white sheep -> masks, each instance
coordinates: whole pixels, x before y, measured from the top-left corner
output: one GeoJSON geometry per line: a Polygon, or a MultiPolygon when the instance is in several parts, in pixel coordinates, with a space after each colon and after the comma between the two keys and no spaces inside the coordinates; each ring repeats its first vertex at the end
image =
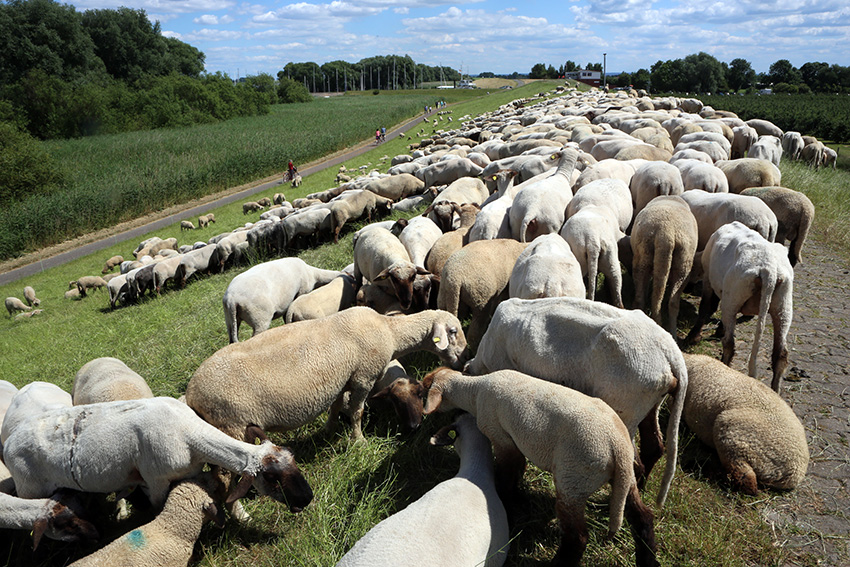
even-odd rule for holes
{"type": "Polygon", "coordinates": [[[661,195],[679,195],[684,192],[684,186],[680,170],[674,165],[664,162],[652,161],[637,168],[630,182],[629,186],[634,207],[633,214],[636,215],[653,199],[661,195]]]}
{"type": "Polygon", "coordinates": [[[256,212],[264,209],[264,206],[257,202],[247,202],[242,205],[243,215],[245,215],[252,212],[256,212]]]}
{"type": "Polygon", "coordinates": [[[268,329],[273,319],[285,316],[288,308],[295,298],[331,281],[342,273],[337,271],[320,269],[310,266],[299,258],[289,257],[259,264],[233,278],[227,288],[222,299],[228,335],[231,344],[238,342],[238,331],[242,320],[252,327],[254,336],[268,329]]]}
{"type": "Polygon", "coordinates": [[[719,160],[715,165],[723,171],[727,178],[730,193],[739,193],[747,188],[765,186],[781,186],[781,172],[778,167],[768,160],[752,158],[743,158],[734,160],[719,160]]]}
{"type": "Polygon", "coordinates": [[[354,305],[356,296],[354,280],[352,276],[343,273],[330,282],[294,299],[287,310],[284,321],[288,324],[294,322],[321,318],[346,309],[354,305]]]}
{"type": "Polygon", "coordinates": [[[474,416],[463,414],[451,425],[440,430],[429,440],[432,445],[453,445],[460,458],[460,468],[454,477],[440,483],[402,510],[385,519],[375,526],[352,547],[338,563],[336,567],[418,566],[426,556],[430,565],[445,567],[481,565],[488,567],[499,567],[504,564],[509,543],[509,527],[504,507],[496,492],[492,450],[488,439],[476,428],[474,416]],[[457,434],[453,440],[449,435],[452,430],[457,434]],[[415,532],[418,537],[409,537],[415,532]]]}
{"type": "Polygon", "coordinates": [[[115,492],[141,485],[155,507],[161,507],[167,496],[170,482],[200,473],[205,463],[218,466],[243,476],[228,498],[229,503],[241,498],[252,485],[262,494],[288,504],[291,511],[298,512],[312,500],[312,491],[300,472],[289,450],[272,444],[257,427],[248,427],[244,433],[249,442],[234,439],[205,422],[188,406],[173,398],[156,398],[100,403],[47,410],[16,426],[4,444],[4,459],[14,479],[19,496],[26,498],[44,497],[61,488],[98,493],[115,492]],[[252,443],[257,437],[263,441],[259,446],[252,443]]]}
{"type": "Polygon", "coordinates": [[[815,214],[815,207],[809,198],[804,194],[795,190],[781,187],[756,187],[743,190],[740,195],[757,197],[766,203],[777,217],[778,225],[775,241],[782,244],[789,239],[789,259],[793,268],[801,258],[801,251],[813,222],[815,214]]]}
{"type": "Polygon", "coordinates": [[[723,466],[729,474],[733,488],[755,496],[758,491],[758,484],[779,489],[793,489],[804,479],[809,461],[809,451],[804,428],[799,419],[788,405],[779,395],[764,384],[741,373],[708,356],[685,354],[684,358],[688,368],[689,382],[683,413],[685,422],[701,441],[716,450],[723,466]]]}
{"type": "Polygon", "coordinates": [[[560,236],[566,241],[578,261],[582,276],[586,276],[586,297],[591,300],[595,299],[598,272],[603,273],[610,289],[613,305],[622,308],[622,278],[619,257],[618,242],[625,236],[618,227],[618,221],[610,207],[586,206],[567,219],[560,232],[560,236]]]}
{"type": "Polygon", "coordinates": [[[82,405],[109,401],[128,400],[154,397],[150,388],[142,377],[117,358],[107,357],[101,357],[90,361],[83,365],[76,373],[71,392],[73,405],[82,405]]]}
{"type": "MultiPolygon", "coordinates": [[[[426,259],[426,267],[431,274],[439,275],[449,257],[454,253],[470,242],[469,234],[481,209],[477,204],[468,203],[459,207],[455,204],[451,205],[458,212],[460,220],[459,226],[455,229],[445,233],[433,244],[426,259]]],[[[504,238],[510,238],[509,234],[504,238]]]]}
{"type": "Polygon", "coordinates": [[[120,266],[124,261],[123,256],[119,255],[115,255],[106,260],[102,273],[104,275],[112,271],[116,266],[120,266]]]}
{"type": "Polygon", "coordinates": [[[793,271],[784,246],[770,242],[743,224],[737,221],[720,227],[712,236],[703,252],[701,260],[704,272],[702,296],[697,320],[687,338],[689,344],[698,343],[704,325],[720,304],[723,329],[723,364],[730,364],[735,352],[734,335],[737,314],[758,315],[748,367],[749,376],[757,377],[757,356],[766,317],[770,315],[773,326],[773,349],[771,358],[773,373],[771,386],[778,393],[781,388],[781,381],[788,363],[787,338],[793,315],[793,271]]]}
{"type": "Polygon", "coordinates": [[[561,542],[553,564],[578,564],[584,552],[588,536],[585,520],[586,499],[608,482],[612,485],[609,506],[608,536],[613,537],[621,526],[625,511],[633,531],[638,565],[656,565],[655,556],[656,547],[652,511],[641,502],[633,468],[634,452],[629,432],[613,409],[600,399],[511,370],[503,370],[480,376],[467,376],[441,367],[426,376],[423,382],[428,392],[425,414],[459,408],[474,414],[478,428],[492,441],[495,460],[497,486],[503,498],[510,498],[507,509],[518,505],[515,491],[524,471],[527,459],[540,468],[553,474],[557,496],[556,510],[561,530],[561,542]]]}
{"type": "Polygon", "coordinates": [[[778,228],[778,221],[776,216],[770,208],[761,200],[756,197],[741,195],[734,193],[710,193],[700,190],[692,190],[684,192],[680,197],[687,202],[697,222],[699,229],[698,251],[703,250],[712,234],[720,227],[734,221],[739,221],[760,234],[770,242],[774,242],[778,228]]]}
{"type": "Polygon", "coordinates": [[[354,275],[356,288],[358,291],[364,278],[393,294],[399,299],[402,309],[409,309],[414,302],[414,292],[413,285],[417,275],[427,275],[428,271],[412,263],[405,247],[396,236],[384,228],[378,227],[362,231],[354,243],[354,275]]]}
{"type": "Polygon", "coordinates": [[[508,213],[514,197],[509,193],[509,189],[512,185],[516,174],[514,170],[502,170],[493,175],[493,179],[496,184],[496,190],[482,207],[475,218],[475,222],[468,232],[468,238],[469,242],[499,238],[511,238],[510,218],[508,213]]]}
{"type": "Polygon", "coordinates": [[[687,386],[687,371],[679,348],[671,336],[642,312],[622,309],[582,299],[562,297],[531,300],[510,299],[499,305],[468,369],[473,374],[482,374],[502,369],[512,369],[572,388],[605,401],[616,411],[633,437],[640,426],[641,436],[640,456],[641,477],[647,477],[663,451],[657,417],[660,404],[668,394],[673,397],[667,431],[666,467],[657,499],[659,506],[663,505],[676,469],[678,429],[687,386]]]}
{"type": "Polygon", "coordinates": [[[417,216],[408,220],[402,219],[396,222],[404,227],[398,236],[399,240],[408,252],[411,262],[417,266],[424,269],[426,258],[432,246],[444,234],[439,226],[428,217],[417,216]]]}
{"type": "Polygon", "coordinates": [[[206,520],[220,521],[218,505],[224,500],[223,482],[213,472],[205,472],[196,477],[178,482],[171,488],[162,510],[152,521],[125,534],[99,550],[71,564],[74,567],[109,567],[117,565],[128,567],[185,567],[189,563],[202,528],[206,520]]]}
{"type": "Polygon", "coordinates": [[[107,282],[100,276],[83,276],[77,280],[69,282],[69,288],[76,287],[79,291],[81,297],[87,297],[87,291],[93,289],[98,289],[107,286],[107,282]]]}
{"type": "Polygon", "coordinates": [[[576,191],[567,208],[566,218],[568,219],[583,208],[593,206],[608,207],[614,214],[620,231],[625,233],[632,221],[634,208],[632,201],[632,194],[627,184],[618,179],[599,179],[591,182],[576,191]]]}
{"type": "Polygon", "coordinates": [[[778,167],[780,162],[783,151],[782,145],[780,139],[770,135],[760,136],[760,137],[749,149],[746,157],[765,160],[772,163],[778,167]]]}
{"type": "Polygon", "coordinates": [[[352,438],[362,439],[361,421],[365,399],[384,368],[391,360],[409,352],[427,350],[438,355],[444,362],[455,365],[461,363],[466,341],[457,318],[443,311],[426,311],[409,316],[387,317],[364,307],[354,307],[321,319],[297,322],[270,330],[242,343],[234,343],[216,352],[201,364],[188,383],[186,390],[186,403],[207,421],[234,437],[241,437],[247,424],[255,424],[266,430],[290,430],[308,423],[330,407],[326,429],[333,430],[344,399],[343,392],[349,391],[352,410],[352,438]]]}
{"type": "Polygon", "coordinates": [[[690,275],[698,242],[698,225],[686,202],[679,197],[666,196],[654,199],[636,216],[630,239],[633,256],[633,275],[635,290],[635,309],[643,309],[650,279],[652,280],[650,311],[652,317],[660,326],[662,302],[669,292],[668,313],[669,317],[667,329],[676,337],[681,292],[690,275]]]}
{"type": "Polygon", "coordinates": [[[530,242],[539,235],[558,232],[563,224],[568,204],[573,197],[571,187],[571,178],[579,152],[570,148],[566,148],[550,157],[559,161],[555,173],[530,185],[524,186],[515,196],[508,212],[513,239],[522,242],[530,242]]]}
{"type": "Polygon", "coordinates": [[[27,312],[32,310],[32,308],[26,305],[26,304],[16,297],[7,297],[5,300],[5,306],[9,314],[10,319],[16,311],[27,312]]]}
{"type": "Polygon", "coordinates": [[[359,219],[365,216],[369,223],[374,215],[381,213],[390,213],[392,204],[392,200],[367,190],[354,190],[345,192],[330,202],[331,222],[334,242],[338,242],[339,234],[346,221],[359,219]]]}
{"type": "Polygon", "coordinates": [[[34,288],[30,286],[25,286],[23,290],[23,295],[26,302],[28,306],[32,307],[36,307],[40,305],[40,300],[36,296],[34,288]]]}
{"type": "Polygon", "coordinates": [[[706,163],[696,159],[680,159],[673,164],[679,169],[681,176],[684,190],[700,189],[712,193],[729,193],[728,181],[723,171],[718,168],[711,163],[706,163]]]}
{"type": "MultiPolygon", "coordinates": [[[[5,380],[0,380],[0,424],[1,426],[4,418],[13,397],[17,394],[18,388],[11,383],[5,380]]],[[[11,474],[2,462],[2,458],[0,458],[0,493],[12,494],[14,491],[14,483],[11,477],[11,474]]],[[[0,457],[2,457],[2,442],[0,442],[0,457]]]]}
{"type": "Polygon", "coordinates": [[[582,275],[582,268],[567,242],[558,234],[548,234],[537,237],[518,257],[511,274],[509,284],[509,296],[527,299],[562,296],[585,297],[586,290],[582,275]]]}
{"type": "Polygon", "coordinates": [[[55,540],[70,542],[83,541],[89,542],[96,541],[99,536],[97,530],[92,524],[78,516],[75,510],[76,506],[73,500],[61,494],[57,494],[47,498],[20,498],[0,492],[0,529],[14,529],[31,531],[33,536],[33,549],[37,548],[43,535],[55,540]]]}
{"type": "Polygon", "coordinates": [[[192,222],[187,220],[183,220],[180,224],[181,231],[184,230],[195,230],[195,226],[192,222]]]}
{"type": "Polygon", "coordinates": [[[35,381],[26,385],[16,392],[11,399],[4,416],[0,433],[0,442],[5,450],[6,441],[19,425],[51,409],[68,407],[72,406],[72,396],[56,385],[49,382],[35,381]]]}

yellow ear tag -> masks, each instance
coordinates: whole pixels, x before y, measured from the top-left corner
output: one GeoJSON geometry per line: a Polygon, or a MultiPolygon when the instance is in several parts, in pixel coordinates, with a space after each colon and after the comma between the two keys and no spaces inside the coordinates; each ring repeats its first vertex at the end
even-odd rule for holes
{"type": "Polygon", "coordinates": [[[433,339],[434,343],[439,343],[441,340],[441,338],[439,337],[434,337],[433,339]]]}
{"type": "Polygon", "coordinates": [[[496,179],[497,181],[497,177],[495,174],[493,177],[494,182],[496,179]]]}

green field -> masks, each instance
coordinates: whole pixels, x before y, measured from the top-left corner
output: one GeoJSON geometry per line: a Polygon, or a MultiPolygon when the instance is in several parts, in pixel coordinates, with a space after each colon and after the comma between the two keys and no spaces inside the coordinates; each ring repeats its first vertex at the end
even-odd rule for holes
{"type": "MultiPolygon", "coordinates": [[[[275,438],[292,448],[316,498],[300,515],[291,515],[283,505],[262,498],[245,502],[255,521],[244,527],[230,519],[223,530],[208,524],[198,545],[200,566],[231,566],[332,565],[368,528],[457,472],[457,459],[452,450],[428,446],[428,438],[449,419],[443,415],[429,416],[415,435],[400,432],[391,411],[374,408],[366,411],[364,427],[367,443],[349,443],[349,427],[342,423],[336,435],[325,437],[319,432],[323,419],[275,438]]],[[[100,356],[117,356],[147,379],[156,395],[179,396],[199,364],[227,342],[220,298],[228,284],[244,267],[191,281],[184,290],[171,290],[135,305],[110,311],[103,290],[81,300],[62,299],[69,281],[86,274],[99,274],[104,259],[118,252],[128,258],[136,243],[128,242],[0,288],[0,296],[19,296],[25,284],[35,287],[45,312],[31,319],[0,318],[0,376],[19,386],[42,379],[70,389],[74,374],[85,362],[100,356]]],[[[761,516],[765,501],[782,497],[777,492],[748,497],[729,492],[727,485],[710,479],[710,471],[717,461],[686,431],[680,441],[681,461],[666,507],[658,511],[654,505],[663,461],[650,478],[645,499],[655,511],[661,565],[731,566],[784,564],[790,557],[761,516]]],[[[529,466],[522,489],[530,504],[515,521],[508,565],[538,566],[552,557],[559,541],[551,476],[529,466]]],[[[815,232],[846,251],[850,175],[842,171],[813,171],[800,165],[782,162],[783,184],[807,192],[818,207],[815,232]]],[[[634,565],[632,541],[625,526],[612,541],[604,541],[607,525],[607,491],[600,491],[587,507],[590,541],[583,565],[634,565]]],[[[0,562],[9,565],[60,566],[92,550],[45,539],[34,557],[28,533],[5,531],[0,542],[0,562]]],[[[210,228],[181,234],[178,224],[156,234],[164,238],[174,236],[182,243],[205,239],[245,222],[239,203],[213,211],[219,222],[210,228]]],[[[326,244],[300,254],[310,265],[338,269],[351,262],[351,232],[336,245],[326,244]]],[[[541,82],[466,102],[454,108],[454,117],[487,111],[515,98],[542,91],[541,82]]],[[[403,152],[408,141],[397,138],[346,164],[349,169],[368,164],[385,170],[388,163],[380,158],[403,152]]],[[[330,187],[335,171],[326,170],[308,178],[298,192],[286,192],[289,199],[330,187]]],[[[403,360],[410,373],[421,376],[438,362],[433,356],[419,354],[403,360]]],[[[124,524],[101,523],[106,541],[145,520],[142,512],[124,524]]],[[[817,557],[803,557],[803,565],[816,565],[817,557]]],[[[104,517],[112,509],[106,502],[98,509],[104,517]]],[[[247,339],[251,330],[244,327],[240,339],[247,339]]]]}

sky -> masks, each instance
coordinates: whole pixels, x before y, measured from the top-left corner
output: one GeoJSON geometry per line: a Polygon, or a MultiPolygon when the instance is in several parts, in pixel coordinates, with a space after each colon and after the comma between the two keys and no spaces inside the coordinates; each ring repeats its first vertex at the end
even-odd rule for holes
{"type": "Polygon", "coordinates": [[[234,78],[261,73],[275,75],[289,62],[327,62],[339,59],[353,63],[375,55],[408,55],[419,64],[450,66],[466,74],[528,72],[535,63],[558,66],[571,59],[581,66],[605,60],[608,73],[649,68],[658,60],[678,59],[702,50],[727,63],[736,58],[748,59],[757,72],[767,72],[772,62],[786,58],[796,67],[813,60],[850,67],[850,0],[350,0],[316,1],[260,0],[249,2],[234,0],[78,0],[70,3],[78,10],[125,7],[144,9],[151,21],[159,21],[163,34],[183,40],[204,52],[207,73],[220,71],[234,78]]]}

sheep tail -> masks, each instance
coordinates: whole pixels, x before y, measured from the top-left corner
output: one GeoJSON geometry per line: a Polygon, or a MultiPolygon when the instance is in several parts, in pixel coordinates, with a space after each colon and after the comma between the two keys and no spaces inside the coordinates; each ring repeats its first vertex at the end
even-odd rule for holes
{"type": "Polygon", "coordinates": [[[611,492],[609,500],[609,537],[613,537],[622,526],[625,506],[630,489],[636,483],[633,464],[634,460],[634,453],[631,442],[624,439],[624,443],[613,443],[614,472],[611,482],[611,492]],[[633,450],[626,450],[627,447],[633,450]]]}
{"type": "Polygon", "coordinates": [[[762,268],[759,273],[759,277],[761,280],[761,295],[759,307],[758,319],[753,340],[752,349],[748,366],[748,372],[751,377],[756,377],[757,357],[762,334],[772,298],[777,284],[777,276],[775,271],[770,269],[762,268]]]}
{"type": "Polygon", "coordinates": [[[598,270],[598,264],[600,252],[599,248],[595,245],[591,245],[586,247],[587,282],[587,299],[594,300],[595,298],[598,270]]]}
{"type": "Polygon", "coordinates": [[[225,320],[230,344],[238,342],[238,330],[239,326],[238,321],[238,304],[224,300],[224,304],[225,320]]]}
{"type": "Polygon", "coordinates": [[[664,474],[656,501],[659,508],[663,507],[675,473],[677,464],[678,438],[678,433],[688,385],[688,377],[687,368],[681,354],[677,349],[671,358],[671,369],[673,376],[676,380],[676,386],[675,391],[672,395],[673,401],[670,412],[666,434],[666,461],[664,474]]]}
{"type": "Polygon", "coordinates": [[[660,324],[661,318],[661,311],[672,263],[673,253],[673,243],[667,238],[656,238],[654,250],[653,269],[653,280],[651,308],[651,312],[653,319],[660,324]]]}

